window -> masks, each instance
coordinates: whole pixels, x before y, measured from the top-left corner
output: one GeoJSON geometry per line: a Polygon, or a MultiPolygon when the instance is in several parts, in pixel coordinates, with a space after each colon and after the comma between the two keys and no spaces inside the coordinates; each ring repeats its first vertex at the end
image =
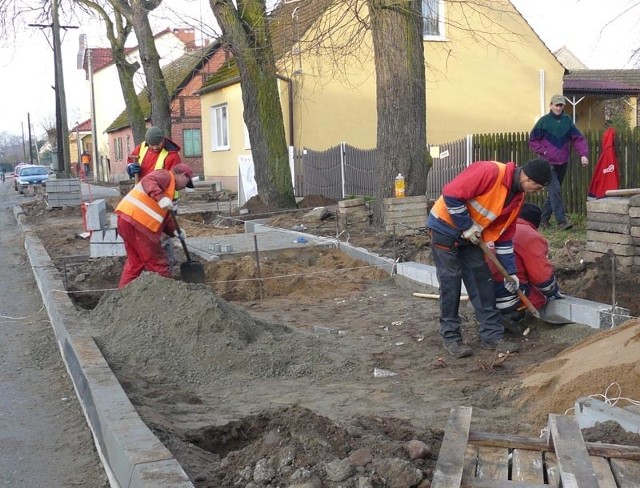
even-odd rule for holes
{"type": "Polygon", "coordinates": [[[186,157],[198,157],[202,156],[201,129],[193,128],[195,129],[183,129],[183,155],[186,157]]]}
{"type": "Polygon", "coordinates": [[[222,150],[229,149],[228,122],[227,104],[216,106],[211,108],[212,139],[211,144],[212,150],[222,150]]]}
{"type": "Polygon", "coordinates": [[[124,159],[123,152],[123,144],[122,146],[123,141],[121,137],[115,139],[115,157],[116,161],[124,159]]]}
{"type": "Polygon", "coordinates": [[[422,12],[424,17],[423,36],[427,39],[444,39],[444,0],[422,0],[422,12]]]}

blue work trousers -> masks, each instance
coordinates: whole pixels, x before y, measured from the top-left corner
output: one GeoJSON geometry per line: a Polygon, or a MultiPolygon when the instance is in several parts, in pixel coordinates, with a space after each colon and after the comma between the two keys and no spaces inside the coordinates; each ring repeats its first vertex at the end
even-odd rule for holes
{"type": "Polygon", "coordinates": [[[542,210],[541,222],[545,222],[548,223],[553,212],[557,224],[561,224],[566,222],[566,216],[564,204],[562,196],[561,187],[564,178],[568,167],[568,163],[559,165],[550,164],[551,172],[551,181],[547,188],[548,193],[543,205],[542,210]]]}
{"type": "Polygon", "coordinates": [[[485,261],[483,252],[480,247],[431,230],[431,248],[440,288],[440,331],[445,343],[453,342],[462,339],[460,327],[461,321],[459,314],[460,296],[463,281],[475,311],[475,315],[479,325],[479,335],[482,342],[494,342],[503,338],[504,330],[500,312],[496,309],[495,298],[495,291],[491,273],[485,261]]]}

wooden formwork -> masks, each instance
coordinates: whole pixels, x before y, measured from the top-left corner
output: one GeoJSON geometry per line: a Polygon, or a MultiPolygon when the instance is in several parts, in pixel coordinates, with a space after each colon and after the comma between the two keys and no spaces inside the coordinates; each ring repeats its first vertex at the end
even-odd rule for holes
{"type": "Polygon", "coordinates": [[[431,488],[546,488],[550,486],[558,488],[640,488],[640,447],[590,442],[584,442],[579,425],[573,417],[562,415],[549,415],[547,439],[532,438],[470,431],[472,409],[468,407],[458,407],[451,409],[431,488]]]}

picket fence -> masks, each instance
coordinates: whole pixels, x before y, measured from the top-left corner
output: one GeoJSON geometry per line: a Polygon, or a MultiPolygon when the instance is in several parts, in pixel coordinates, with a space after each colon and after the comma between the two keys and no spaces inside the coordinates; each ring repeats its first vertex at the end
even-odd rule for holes
{"type": "MultiPolygon", "coordinates": [[[[324,151],[318,151],[307,148],[294,154],[295,182],[295,195],[302,196],[320,194],[337,200],[355,196],[372,196],[374,192],[376,149],[360,149],[345,143],[340,144],[324,151]]],[[[470,135],[462,139],[437,146],[428,147],[428,151],[434,156],[433,163],[427,177],[426,194],[429,199],[435,199],[440,195],[443,185],[450,181],[472,162],[493,160],[504,162],[512,161],[521,166],[534,157],[528,146],[529,133],[481,134],[470,135]]],[[[567,212],[586,216],[586,197],[595,166],[599,157],[603,131],[585,132],[589,147],[589,166],[582,168],[578,156],[572,151],[569,167],[563,185],[563,195],[567,212]]],[[[618,157],[621,188],[634,188],[640,186],[640,131],[624,131],[616,134],[616,153],[618,157]]],[[[528,198],[534,203],[541,204],[545,196],[545,191],[528,198]]]]}

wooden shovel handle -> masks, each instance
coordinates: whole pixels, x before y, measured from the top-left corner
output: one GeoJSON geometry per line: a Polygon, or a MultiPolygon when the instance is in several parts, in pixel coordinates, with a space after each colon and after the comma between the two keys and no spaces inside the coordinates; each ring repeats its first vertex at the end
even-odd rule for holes
{"type": "MultiPolygon", "coordinates": [[[[478,245],[505,278],[513,283],[513,280],[509,274],[503,266],[495,255],[491,251],[483,241],[479,241],[478,245]]],[[[518,288],[517,291],[517,295],[526,306],[532,315],[537,318],[540,318],[540,314],[535,307],[524,293],[523,291],[518,288]]]]}

